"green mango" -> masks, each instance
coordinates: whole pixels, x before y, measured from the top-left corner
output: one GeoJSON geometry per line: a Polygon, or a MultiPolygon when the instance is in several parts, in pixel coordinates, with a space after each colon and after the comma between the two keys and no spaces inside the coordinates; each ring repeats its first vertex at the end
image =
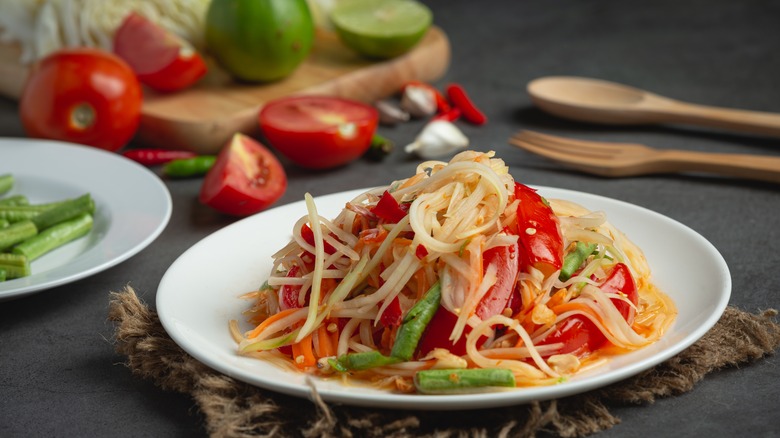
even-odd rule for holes
{"type": "Polygon", "coordinates": [[[303,60],[308,56],[314,41],[314,23],[306,0],[212,0],[207,11],[205,31],[206,44],[208,52],[213,55],[221,66],[237,79],[252,82],[267,82],[282,79],[294,72],[303,60]]]}

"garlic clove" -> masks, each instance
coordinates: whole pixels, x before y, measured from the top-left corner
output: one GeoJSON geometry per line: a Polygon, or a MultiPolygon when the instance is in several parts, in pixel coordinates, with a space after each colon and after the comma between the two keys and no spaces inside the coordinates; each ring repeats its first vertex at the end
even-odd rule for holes
{"type": "Polygon", "coordinates": [[[408,153],[414,153],[421,158],[426,159],[438,158],[452,153],[458,150],[466,148],[469,144],[468,138],[452,123],[445,120],[434,120],[426,125],[417,137],[414,142],[406,146],[404,150],[408,153]]]}
{"type": "Polygon", "coordinates": [[[379,122],[384,125],[393,126],[399,123],[405,122],[410,119],[410,114],[402,109],[398,106],[386,100],[382,100],[375,103],[374,105],[378,112],[379,116],[379,122]]]}
{"type": "Polygon", "coordinates": [[[431,116],[435,114],[437,109],[436,97],[433,91],[427,88],[413,85],[405,86],[400,103],[401,108],[409,113],[413,117],[421,118],[431,116]]]}

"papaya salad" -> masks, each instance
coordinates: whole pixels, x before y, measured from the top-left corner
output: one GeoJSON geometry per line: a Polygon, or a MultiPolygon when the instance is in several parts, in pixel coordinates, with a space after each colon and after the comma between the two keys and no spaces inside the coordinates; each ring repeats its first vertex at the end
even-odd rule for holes
{"type": "Polygon", "coordinates": [[[307,213],[293,225],[291,242],[274,254],[271,275],[260,289],[242,296],[253,303],[244,314],[252,328],[243,333],[234,319],[229,325],[240,354],[258,358],[305,373],[402,392],[432,394],[495,390],[507,387],[549,385],[565,382],[569,377],[606,362],[611,356],[647,346],[660,338],[676,316],[675,304],[651,282],[650,269],[640,249],[607,221],[606,214],[563,200],[545,199],[533,189],[514,180],[505,163],[491,152],[462,151],[448,162],[428,161],[420,164],[414,176],[366,192],[349,201],[334,220],[320,216],[311,195],[304,196],[307,213]]]}

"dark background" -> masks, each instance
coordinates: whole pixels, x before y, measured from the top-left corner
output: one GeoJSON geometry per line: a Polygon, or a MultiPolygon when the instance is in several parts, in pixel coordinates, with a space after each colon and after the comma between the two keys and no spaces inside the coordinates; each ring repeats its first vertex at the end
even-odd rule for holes
{"type": "MultiPolygon", "coordinates": [[[[487,2],[428,0],[437,24],[449,35],[452,48],[451,68],[436,85],[461,82],[490,118],[483,128],[458,123],[477,150],[496,150],[522,182],[584,191],[627,201],[667,215],[701,233],[722,253],[732,272],[733,290],[730,304],[750,312],[780,307],[778,275],[780,231],[780,186],[701,175],[667,175],[617,179],[606,179],[575,173],[507,145],[507,138],[522,127],[591,139],[637,142],[667,148],[780,156],[780,140],[731,134],[696,128],[664,126],[606,127],[559,120],[534,108],[524,89],[529,80],[545,75],[578,75],[613,80],[691,102],[766,111],[780,112],[780,3],[769,1],[538,1],[496,0],[487,2]]],[[[108,293],[130,285],[153,306],[157,284],[169,265],[185,250],[209,234],[235,221],[197,204],[200,180],[166,181],[175,205],[171,221],[161,236],[141,253],[105,272],[62,287],[0,303],[0,432],[1,436],[203,436],[199,414],[188,396],[166,392],[132,375],[110,344],[114,326],[107,320],[108,293]]],[[[690,393],[657,401],[651,406],[615,408],[623,422],[600,436],[778,436],[780,425],[777,404],[780,399],[780,362],[773,356],[746,366],[712,373],[690,393]]],[[[399,149],[380,164],[361,160],[342,168],[321,172],[305,171],[286,162],[290,186],[280,204],[299,200],[306,191],[319,195],[384,183],[411,175],[417,163],[399,149]]],[[[14,100],[0,99],[0,136],[24,137],[14,100]]],[[[402,146],[410,142],[422,126],[420,121],[393,128],[383,128],[380,132],[402,146]]]]}

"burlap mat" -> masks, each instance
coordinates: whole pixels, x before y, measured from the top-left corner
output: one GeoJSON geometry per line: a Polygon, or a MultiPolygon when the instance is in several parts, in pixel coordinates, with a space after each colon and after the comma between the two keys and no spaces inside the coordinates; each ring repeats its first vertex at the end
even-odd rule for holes
{"type": "Polygon", "coordinates": [[[611,427],[621,421],[610,412],[610,407],[628,404],[648,404],[658,398],[687,392],[707,374],[716,370],[753,361],[772,353],[780,344],[780,326],[774,320],[778,311],[768,310],[754,315],[729,306],[719,322],[700,340],[676,356],[632,378],[602,389],[562,399],[481,411],[467,415],[454,415],[450,412],[419,412],[373,409],[326,404],[315,396],[314,402],[279,394],[252,386],[225,376],[207,367],[185,353],[165,332],[156,313],[141,301],[131,287],[111,293],[109,317],[116,324],[115,347],[117,352],[127,357],[126,364],[133,372],[163,388],[191,395],[205,420],[204,429],[214,437],[294,436],[311,437],[389,437],[412,436],[445,437],[532,437],[542,433],[570,437],[585,436],[611,427]]]}

